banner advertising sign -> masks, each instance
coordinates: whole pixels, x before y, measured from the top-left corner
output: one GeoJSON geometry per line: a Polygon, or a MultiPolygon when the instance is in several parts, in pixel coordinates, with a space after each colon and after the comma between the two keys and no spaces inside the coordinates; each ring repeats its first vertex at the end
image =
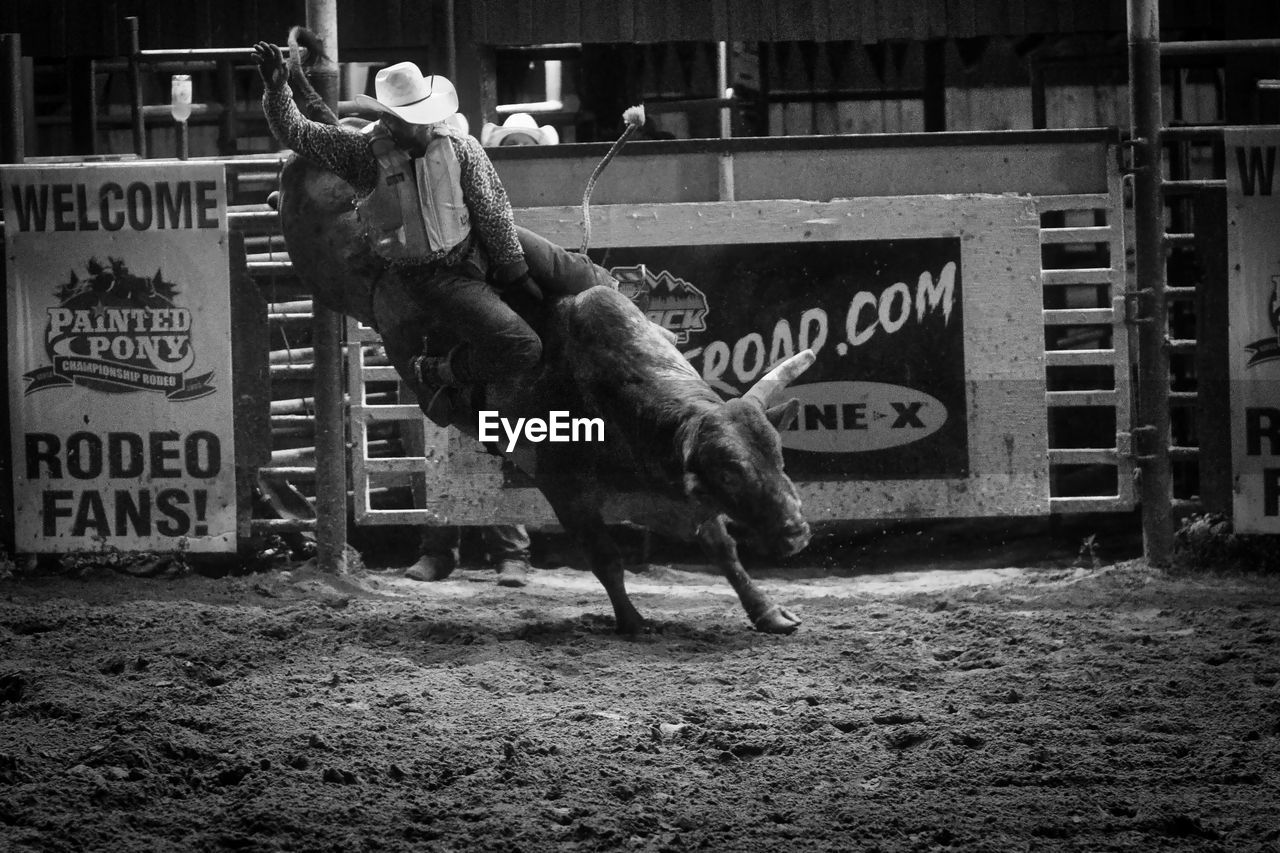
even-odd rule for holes
{"type": "Polygon", "coordinates": [[[795,352],[813,347],[819,358],[792,391],[802,402],[798,419],[781,437],[788,473],[802,480],[893,480],[959,478],[968,475],[968,455],[960,241],[959,237],[805,243],[766,243],[664,247],[657,267],[652,249],[610,249],[606,260],[621,288],[653,320],[676,334],[678,346],[703,377],[726,396],[739,396],[772,365],[795,352]]]}
{"type": "Polygon", "coordinates": [[[1224,133],[1227,169],[1229,276],[1229,363],[1230,367],[1233,479],[1233,524],[1236,532],[1280,534],[1280,235],[1280,183],[1277,179],[1280,127],[1227,129],[1224,133]]]}
{"type": "Polygon", "coordinates": [[[37,553],[99,549],[223,552],[236,548],[236,523],[226,191],[222,166],[173,162],[0,167],[7,249],[9,376],[16,540],[18,551],[37,553]]]}

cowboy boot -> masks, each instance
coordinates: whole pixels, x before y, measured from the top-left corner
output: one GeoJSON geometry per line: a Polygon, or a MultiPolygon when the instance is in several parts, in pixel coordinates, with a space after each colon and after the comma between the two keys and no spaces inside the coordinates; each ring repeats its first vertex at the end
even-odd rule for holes
{"type": "Polygon", "coordinates": [[[416,581],[430,582],[443,580],[449,576],[457,566],[460,558],[460,532],[458,527],[446,527],[424,526],[420,529],[419,556],[416,562],[404,571],[404,577],[416,581]]]}
{"type": "Polygon", "coordinates": [[[529,557],[530,540],[527,531],[523,525],[492,525],[481,528],[481,536],[491,561],[497,570],[497,585],[507,587],[524,587],[527,583],[527,576],[530,570],[529,557]]]}
{"type": "Polygon", "coordinates": [[[435,389],[426,407],[426,414],[435,423],[446,426],[450,424],[453,411],[452,392],[462,385],[452,368],[449,356],[424,356],[416,356],[411,363],[413,372],[418,382],[429,389],[435,389]]]}
{"type": "Polygon", "coordinates": [[[523,559],[508,558],[499,561],[497,568],[497,577],[496,582],[499,586],[516,588],[523,587],[527,584],[527,576],[529,569],[529,563],[523,559]]]}

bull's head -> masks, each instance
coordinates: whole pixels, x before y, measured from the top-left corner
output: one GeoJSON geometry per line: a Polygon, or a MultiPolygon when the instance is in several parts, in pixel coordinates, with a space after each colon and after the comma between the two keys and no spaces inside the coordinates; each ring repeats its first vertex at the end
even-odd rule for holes
{"type": "Polygon", "coordinates": [[[795,486],[785,473],[779,432],[789,427],[798,413],[799,400],[777,401],[787,385],[815,361],[813,350],[806,350],[780,363],[739,398],[731,400],[697,418],[684,438],[683,451],[686,495],[710,509],[727,515],[736,531],[745,533],[760,549],[785,556],[798,552],[808,544],[810,533],[795,486]]]}

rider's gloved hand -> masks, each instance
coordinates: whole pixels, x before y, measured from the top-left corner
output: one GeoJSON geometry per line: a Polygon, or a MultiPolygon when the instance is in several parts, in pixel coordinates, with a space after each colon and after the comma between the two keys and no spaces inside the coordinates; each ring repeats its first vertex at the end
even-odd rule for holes
{"type": "Polygon", "coordinates": [[[260,40],[253,48],[254,54],[253,58],[257,65],[265,86],[270,90],[275,91],[281,89],[288,81],[288,72],[282,51],[277,45],[260,40]]]}
{"type": "Polygon", "coordinates": [[[539,315],[544,305],[543,295],[539,287],[528,274],[524,273],[509,283],[499,288],[502,300],[514,311],[529,322],[539,315]]]}
{"type": "Polygon", "coordinates": [[[535,302],[543,302],[543,294],[541,289],[527,272],[502,288],[504,298],[510,296],[535,302]]]}

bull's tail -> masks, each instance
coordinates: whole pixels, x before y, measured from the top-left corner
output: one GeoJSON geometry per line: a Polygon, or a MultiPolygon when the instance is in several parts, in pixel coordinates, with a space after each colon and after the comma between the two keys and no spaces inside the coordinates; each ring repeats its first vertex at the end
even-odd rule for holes
{"type": "Polygon", "coordinates": [[[328,58],[324,51],[323,42],[316,33],[302,26],[295,26],[289,31],[288,41],[292,60],[296,60],[303,69],[311,69],[322,61],[328,58]]]}
{"type": "Polygon", "coordinates": [[[582,200],[582,218],[583,240],[580,251],[585,254],[589,248],[591,227],[589,212],[590,197],[598,178],[605,168],[627,141],[644,123],[645,119],[643,106],[633,106],[624,111],[624,131],[593,171],[587,183],[582,200]]]}
{"type": "Polygon", "coordinates": [[[322,41],[315,33],[302,26],[294,26],[290,31],[288,37],[289,55],[287,63],[289,70],[289,81],[302,112],[313,121],[333,125],[338,125],[338,118],[322,97],[315,90],[305,72],[327,58],[322,41]]]}

